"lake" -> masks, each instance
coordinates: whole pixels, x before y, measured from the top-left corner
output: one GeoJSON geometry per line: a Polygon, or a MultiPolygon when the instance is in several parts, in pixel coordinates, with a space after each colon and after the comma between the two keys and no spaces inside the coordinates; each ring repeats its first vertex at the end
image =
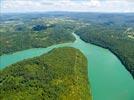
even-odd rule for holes
{"type": "Polygon", "coordinates": [[[80,39],[77,35],[73,33],[74,37],[75,35],[76,41],[73,43],[66,43],[54,45],[51,46],[46,48],[37,48],[21,51],[12,54],[4,55],[0,56],[0,69],[2,69],[10,65],[22,60],[39,56],[43,54],[44,53],[46,53],[54,48],[62,47],[67,46],[73,47],[78,49],[87,57],[88,61],[88,76],[90,84],[93,100],[134,100],[134,81],[131,75],[125,68],[125,67],[117,57],[112,53],[108,50],[92,44],[84,42],[84,41],[80,39]]]}

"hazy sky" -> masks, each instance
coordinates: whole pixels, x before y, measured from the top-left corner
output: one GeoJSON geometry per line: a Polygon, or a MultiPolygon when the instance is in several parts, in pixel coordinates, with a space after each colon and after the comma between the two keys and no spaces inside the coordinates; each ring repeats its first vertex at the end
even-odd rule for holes
{"type": "Polygon", "coordinates": [[[0,0],[0,11],[5,13],[8,12],[37,12],[54,11],[73,11],[90,12],[134,12],[134,0],[0,0]]]}

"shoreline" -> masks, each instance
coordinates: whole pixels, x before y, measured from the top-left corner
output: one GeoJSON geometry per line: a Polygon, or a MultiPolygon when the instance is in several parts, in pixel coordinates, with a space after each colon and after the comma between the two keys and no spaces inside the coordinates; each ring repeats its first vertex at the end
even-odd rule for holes
{"type": "Polygon", "coordinates": [[[84,42],[92,44],[100,47],[108,50],[112,53],[120,60],[121,64],[123,64],[126,70],[129,72],[133,79],[134,79],[134,77],[132,73],[130,72],[132,71],[127,68],[127,64],[125,64],[121,57],[116,53],[115,52],[115,51],[109,48],[95,43],[91,41],[90,42],[86,41],[79,36],[81,40],[85,41],[84,42]]]}
{"type": "Polygon", "coordinates": [[[59,45],[65,43],[66,44],[75,42],[75,40],[73,41],[65,42],[61,43],[53,44],[49,46],[43,47],[39,47],[35,48],[37,47],[29,48],[28,48],[20,50],[13,52],[5,53],[1,55],[0,54],[0,58],[2,56],[11,55],[19,52],[28,50],[33,49],[41,49],[48,48],[52,46],[59,45]]]}

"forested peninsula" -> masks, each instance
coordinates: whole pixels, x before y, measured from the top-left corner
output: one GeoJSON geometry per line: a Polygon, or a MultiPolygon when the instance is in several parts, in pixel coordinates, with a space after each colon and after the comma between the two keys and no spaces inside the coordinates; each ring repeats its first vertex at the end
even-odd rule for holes
{"type": "Polygon", "coordinates": [[[87,60],[85,56],[77,49],[70,47],[64,47],[60,48],[57,48],[50,51],[46,54],[41,55],[41,56],[25,60],[9,66],[2,70],[0,70],[0,98],[6,100],[12,99],[17,100],[27,99],[30,100],[36,99],[55,100],[71,100],[73,97],[73,100],[91,100],[91,96],[87,73],[87,60]]]}

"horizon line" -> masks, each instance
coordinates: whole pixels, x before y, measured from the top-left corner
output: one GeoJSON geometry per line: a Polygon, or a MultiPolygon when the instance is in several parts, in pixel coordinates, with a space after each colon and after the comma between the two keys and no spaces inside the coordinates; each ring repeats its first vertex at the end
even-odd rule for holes
{"type": "Polygon", "coordinates": [[[107,12],[103,11],[105,12],[93,11],[32,11],[30,12],[0,12],[0,14],[6,14],[19,13],[55,13],[53,12],[57,13],[55,12],[61,12],[61,13],[65,12],[70,13],[134,13],[134,12],[107,12]]]}

